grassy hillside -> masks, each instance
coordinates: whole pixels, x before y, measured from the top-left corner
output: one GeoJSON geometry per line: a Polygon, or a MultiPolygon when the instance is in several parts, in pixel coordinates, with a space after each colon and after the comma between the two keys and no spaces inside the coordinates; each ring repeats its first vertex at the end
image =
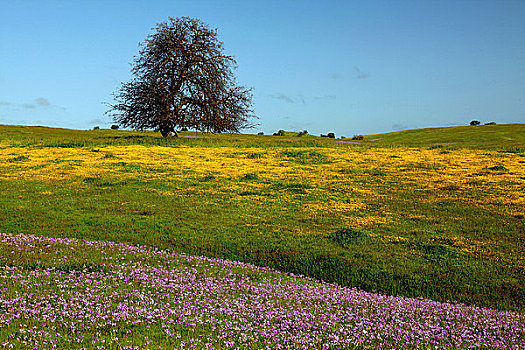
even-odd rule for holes
{"type": "Polygon", "coordinates": [[[522,151],[525,144],[525,124],[505,124],[501,125],[489,125],[469,126],[413,129],[385,134],[373,135],[369,135],[364,139],[367,141],[377,139],[376,141],[371,141],[381,145],[390,145],[414,147],[427,147],[436,146],[459,147],[494,149],[502,149],[522,151]]]}
{"type": "Polygon", "coordinates": [[[360,144],[309,136],[269,136],[183,133],[178,139],[163,139],[155,133],[107,130],[85,131],[0,125],[0,232],[108,240],[148,245],[184,252],[243,261],[381,293],[455,301],[508,310],[525,310],[525,230],[524,217],[525,169],[523,125],[497,125],[465,128],[446,128],[433,135],[434,129],[369,136],[360,144]]]}
{"type": "Polygon", "coordinates": [[[239,147],[258,146],[268,146],[288,144],[291,142],[300,141],[297,146],[313,146],[322,145],[332,140],[306,135],[298,138],[296,133],[287,131],[286,136],[279,137],[267,135],[235,134],[217,134],[194,132],[179,132],[180,138],[164,138],[158,133],[147,131],[141,132],[137,131],[102,129],[89,131],[42,127],[20,126],[0,125],[1,134],[0,139],[11,145],[57,147],[64,148],[128,145],[163,146],[173,147],[198,145],[204,147],[229,146],[239,147]]]}
{"type": "Polygon", "coordinates": [[[4,348],[27,349],[309,349],[451,349],[480,348],[521,349],[525,339],[525,315],[420,299],[385,296],[325,283],[243,263],[178,254],[141,246],[132,246],[103,241],[82,241],[20,234],[12,235],[0,233],[0,342],[4,348]]]}

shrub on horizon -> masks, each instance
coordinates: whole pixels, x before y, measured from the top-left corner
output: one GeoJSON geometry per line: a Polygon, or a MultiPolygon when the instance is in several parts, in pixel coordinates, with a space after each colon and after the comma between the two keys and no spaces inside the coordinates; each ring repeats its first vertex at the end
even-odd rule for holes
{"type": "Polygon", "coordinates": [[[308,133],[308,131],[306,130],[302,131],[301,131],[296,135],[299,137],[304,136],[302,135],[307,135],[308,133]]]}
{"type": "Polygon", "coordinates": [[[473,120],[470,122],[470,126],[476,126],[481,124],[482,123],[478,120],[473,120]]]}

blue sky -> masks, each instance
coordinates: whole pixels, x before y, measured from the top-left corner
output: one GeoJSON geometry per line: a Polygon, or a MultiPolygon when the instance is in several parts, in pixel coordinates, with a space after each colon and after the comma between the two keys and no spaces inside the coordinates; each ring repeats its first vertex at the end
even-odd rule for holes
{"type": "Polygon", "coordinates": [[[118,1],[114,0],[86,1],[48,1],[0,0],[0,124],[40,125],[90,130],[94,126],[108,127],[113,123],[104,113],[121,83],[131,79],[129,64],[138,53],[138,44],[144,40],[156,24],[170,17],[188,16],[198,18],[217,29],[226,49],[238,62],[237,83],[253,88],[255,112],[260,126],[248,132],[307,129],[311,134],[335,132],[337,137],[384,132],[409,128],[457,125],[465,125],[475,118],[483,122],[525,123],[525,1],[463,1],[459,0],[419,1],[270,1],[197,1],[118,1]]]}

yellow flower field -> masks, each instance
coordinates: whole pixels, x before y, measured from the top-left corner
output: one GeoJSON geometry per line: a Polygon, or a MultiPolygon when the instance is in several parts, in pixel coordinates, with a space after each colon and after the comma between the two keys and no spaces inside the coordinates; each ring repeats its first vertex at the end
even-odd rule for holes
{"type": "MultiPolygon", "coordinates": [[[[231,181],[211,189],[200,189],[196,192],[213,192],[234,193],[246,190],[258,191],[277,181],[302,183],[308,185],[304,192],[314,192],[329,199],[304,203],[305,210],[314,212],[327,212],[344,221],[349,216],[358,227],[371,223],[385,223],[393,218],[387,211],[380,216],[356,218],[346,214],[365,209],[368,199],[388,196],[388,192],[373,183],[356,183],[348,179],[354,175],[361,178],[378,177],[399,187],[412,186],[415,190],[424,192],[437,191],[437,196],[442,198],[457,197],[460,192],[463,199],[482,206],[489,206],[495,202],[514,205],[508,209],[519,215],[517,207],[525,205],[525,167],[523,158],[512,154],[503,155],[483,150],[458,149],[446,154],[438,149],[415,149],[393,148],[356,149],[352,147],[316,148],[301,148],[300,152],[315,152],[325,157],[325,162],[312,164],[295,162],[282,154],[282,149],[239,148],[227,147],[169,147],[132,145],[128,146],[108,146],[94,149],[80,148],[5,148],[0,150],[0,177],[7,180],[16,178],[34,181],[64,181],[74,186],[85,187],[84,178],[106,176],[115,179],[127,179],[138,178],[144,181],[157,180],[166,182],[184,179],[196,179],[211,175],[219,179],[237,180],[248,174],[256,174],[258,182],[247,182],[231,181]],[[487,195],[475,198],[468,196],[474,182],[481,182],[487,195]],[[333,200],[329,197],[338,193],[352,193],[358,195],[350,202],[333,200]],[[505,172],[489,170],[504,163],[505,172]]],[[[193,195],[197,193],[186,188],[173,188],[168,191],[152,190],[160,195],[177,196],[193,195]]],[[[241,201],[276,201],[280,198],[255,196],[237,197],[241,201]]],[[[420,200],[426,201],[423,194],[420,200]]]]}

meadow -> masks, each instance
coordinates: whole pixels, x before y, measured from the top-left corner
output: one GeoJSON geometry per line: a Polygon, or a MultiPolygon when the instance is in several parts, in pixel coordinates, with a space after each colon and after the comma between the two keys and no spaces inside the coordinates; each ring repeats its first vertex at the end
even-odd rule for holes
{"type": "Polygon", "coordinates": [[[104,241],[92,241],[19,234],[0,234],[0,343],[3,348],[26,349],[343,349],[525,349],[525,315],[450,303],[441,303],[421,298],[415,299],[374,294],[239,262],[186,255],[139,245],[132,246],[104,241]]]}
{"type": "Polygon", "coordinates": [[[96,241],[101,240],[166,249],[172,252],[239,261],[371,292],[403,297],[426,298],[439,302],[454,302],[506,311],[525,312],[525,211],[525,124],[414,130],[390,134],[365,136],[364,140],[338,140],[288,133],[284,136],[271,136],[182,133],[180,138],[163,139],[154,133],[111,130],[82,131],[36,127],[0,126],[0,232],[96,241]]]}

